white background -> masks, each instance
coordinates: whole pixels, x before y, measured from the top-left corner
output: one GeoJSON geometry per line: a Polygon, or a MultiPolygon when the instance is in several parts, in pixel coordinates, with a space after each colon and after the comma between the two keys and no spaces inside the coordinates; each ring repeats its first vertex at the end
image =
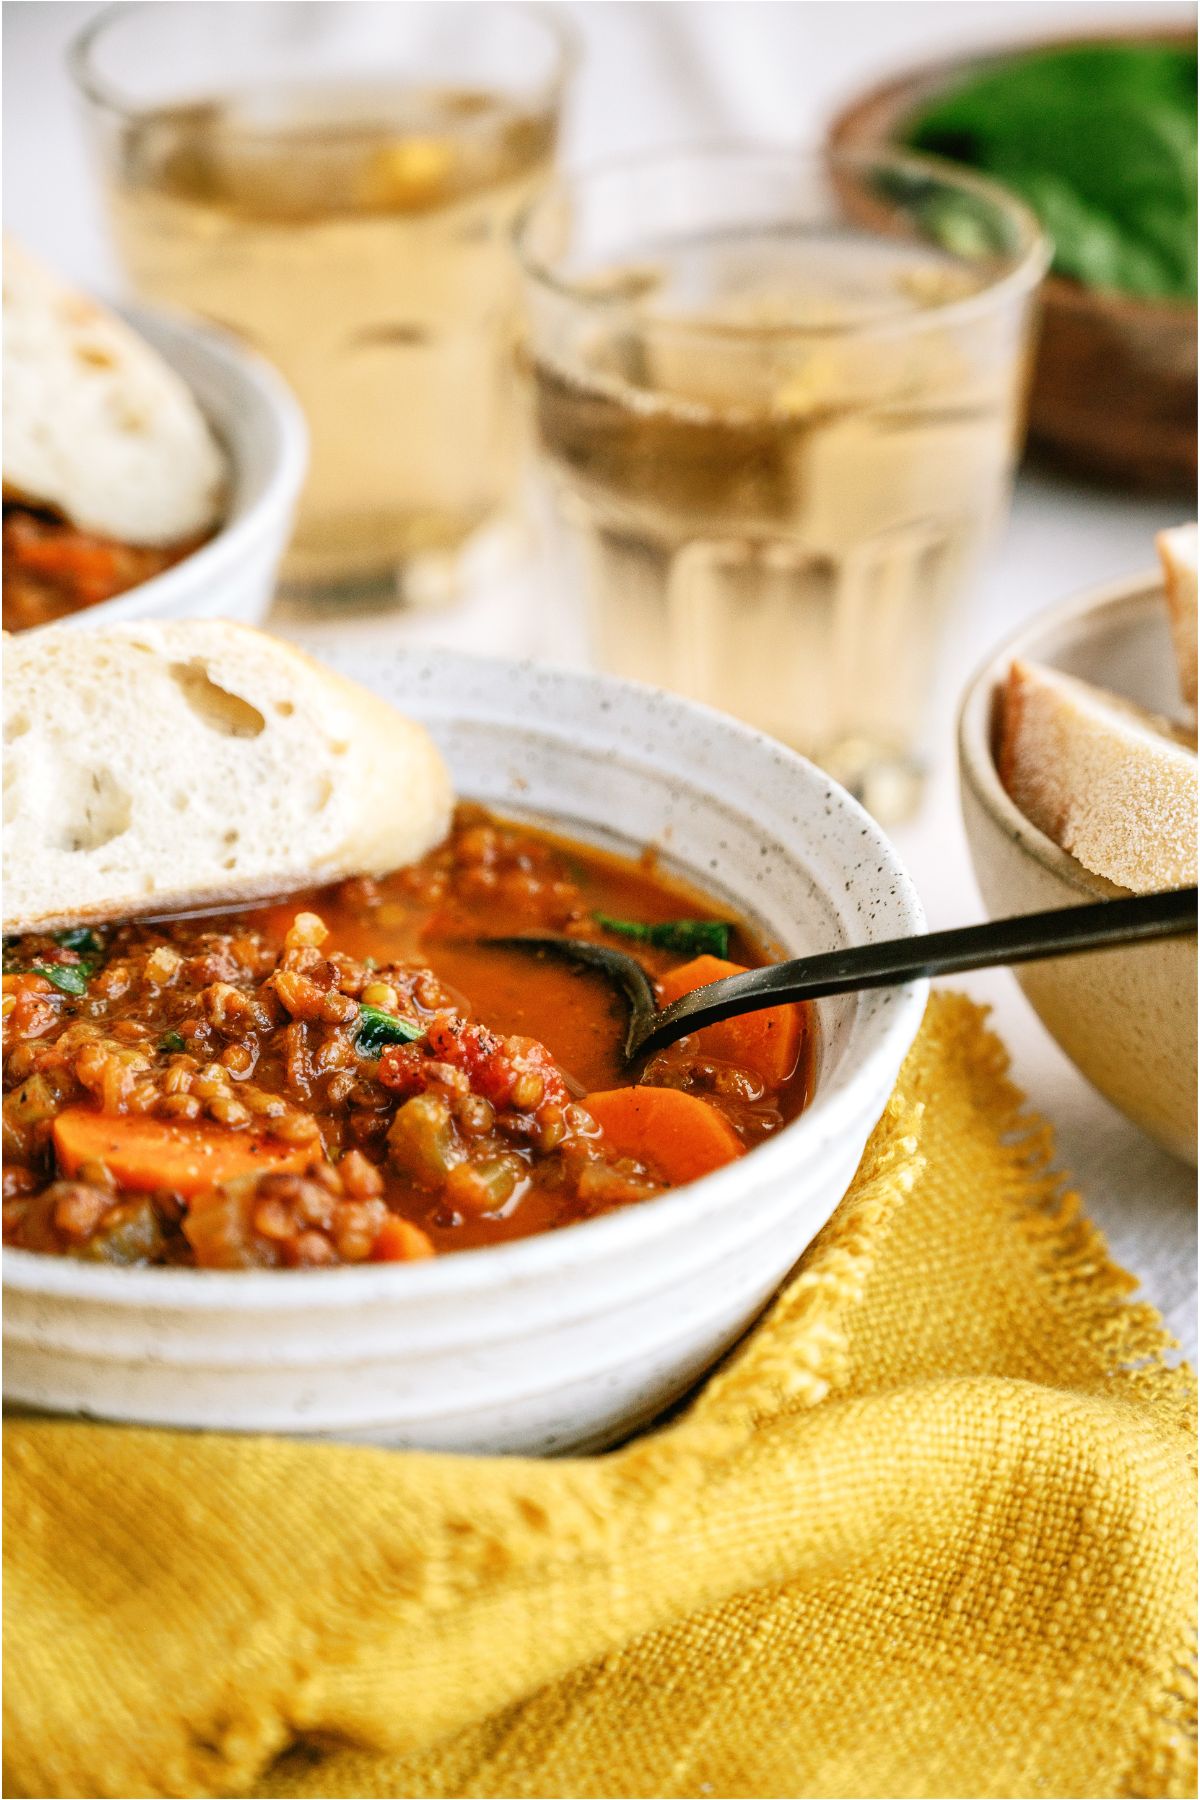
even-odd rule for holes
{"type": "MultiPolygon", "coordinates": [[[[569,105],[562,156],[569,166],[655,144],[719,137],[756,137],[800,144],[817,142],[832,111],[870,81],[964,46],[1115,27],[1127,20],[1195,23],[1192,6],[947,0],[917,4],[863,0],[674,0],[580,0],[568,6],[583,39],[583,62],[569,105]]],[[[976,590],[932,719],[936,764],[922,815],[894,834],[919,884],[932,927],[973,921],[980,912],[958,816],[953,749],[953,704],[974,663],[1025,618],[1072,591],[1139,571],[1153,562],[1152,534],[1187,511],[1177,503],[1124,497],[1028,471],[1021,477],[1009,526],[976,590]]],[[[961,983],[995,1007],[995,1021],[1013,1056],[1016,1078],[1056,1126],[1061,1162],[1077,1180],[1117,1259],[1137,1273],[1193,1356],[1195,1345],[1195,1177],[1144,1139],[1085,1084],[1043,1031],[1008,973],[997,972],[961,983]]],[[[82,282],[115,291],[120,279],[105,234],[83,134],[63,63],[63,47],[96,7],[63,0],[10,0],[4,7],[4,224],[82,282]]],[[[383,614],[322,629],[378,632],[479,650],[524,652],[541,646],[562,605],[537,559],[520,571],[487,585],[458,613],[409,619],[383,614]]]]}

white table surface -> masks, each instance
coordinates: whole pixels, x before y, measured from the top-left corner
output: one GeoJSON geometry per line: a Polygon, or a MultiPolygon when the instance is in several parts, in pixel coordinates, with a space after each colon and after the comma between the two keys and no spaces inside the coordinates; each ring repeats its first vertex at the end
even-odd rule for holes
{"type": "MultiPolygon", "coordinates": [[[[960,47],[1114,25],[1129,19],[1195,20],[1191,6],[1027,0],[1023,3],[874,4],[872,0],[703,0],[579,0],[569,7],[584,40],[584,63],[568,112],[563,155],[570,166],[662,142],[744,136],[813,143],[838,102],[875,77],[960,47]]],[[[935,767],[922,815],[894,833],[922,893],[932,928],[982,917],[959,820],[953,750],[953,703],[970,670],[991,645],[1037,611],[1074,590],[1138,571],[1151,564],[1153,532],[1183,516],[1179,504],[1123,497],[1029,471],[1020,478],[1009,525],[977,587],[934,708],[935,767]]],[[[1193,1359],[1196,1340],[1195,1176],[1141,1136],[1085,1083],[1045,1033],[1009,974],[995,971],[959,983],[994,1008],[994,1022],[1012,1054],[1015,1077],[1056,1127],[1061,1165],[1071,1171],[1116,1258],[1137,1275],[1193,1359]]],[[[120,279],[106,239],[82,130],[62,63],[63,46],[96,7],[67,0],[11,0],[4,8],[4,224],[81,282],[115,291],[120,279]]],[[[524,562],[489,580],[451,613],[414,615],[378,610],[357,618],[312,618],[281,609],[275,623],[313,636],[385,633],[390,639],[506,653],[544,652],[572,661],[580,654],[571,619],[535,538],[524,562]]]]}

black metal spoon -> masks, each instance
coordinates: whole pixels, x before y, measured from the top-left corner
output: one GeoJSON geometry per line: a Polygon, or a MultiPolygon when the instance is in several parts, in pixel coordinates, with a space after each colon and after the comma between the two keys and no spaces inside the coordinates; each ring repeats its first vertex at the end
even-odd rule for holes
{"type": "Polygon", "coordinates": [[[990,921],[985,924],[838,950],[751,970],[698,989],[658,1012],[650,979],[633,956],[592,941],[548,934],[527,934],[484,939],[483,944],[551,956],[603,973],[623,994],[630,1008],[623,1055],[630,1062],[660,1049],[689,1033],[732,1016],[779,1005],[943,975],[1085,952],[1197,932],[1197,887],[990,921]]]}

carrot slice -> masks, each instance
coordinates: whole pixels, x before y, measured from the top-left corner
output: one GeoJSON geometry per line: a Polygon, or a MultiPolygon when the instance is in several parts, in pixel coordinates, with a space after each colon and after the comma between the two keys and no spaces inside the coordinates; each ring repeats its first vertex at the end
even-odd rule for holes
{"type": "Polygon", "coordinates": [[[677,1089],[640,1086],[591,1093],[584,1104],[603,1130],[608,1143],[621,1154],[634,1157],[677,1186],[697,1179],[741,1156],[743,1147],[730,1123],[710,1103],[677,1089]]]}
{"type": "MultiPolygon", "coordinates": [[[[778,1087],[795,1072],[801,1054],[805,1025],[803,1006],[793,1004],[770,1008],[736,1017],[702,1029],[696,1039],[706,1054],[758,1074],[770,1089],[778,1087]]],[[[659,979],[661,1001],[664,1007],[699,988],[744,971],[743,966],[705,954],[674,969],[659,979]]]]}
{"type": "Polygon", "coordinates": [[[103,1163],[122,1188],[142,1193],[167,1188],[186,1197],[234,1177],[262,1172],[303,1170],[313,1155],[313,1145],[292,1146],[277,1140],[203,1123],[164,1121],[138,1115],[110,1115],[79,1106],[65,1109],[54,1122],[53,1137],[60,1169],[70,1177],[89,1161],[103,1163]]]}
{"type": "Polygon", "coordinates": [[[414,1224],[393,1214],[382,1224],[373,1249],[371,1260],[388,1262],[426,1259],[435,1255],[434,1247],[427,1234],[414,1224]]]}

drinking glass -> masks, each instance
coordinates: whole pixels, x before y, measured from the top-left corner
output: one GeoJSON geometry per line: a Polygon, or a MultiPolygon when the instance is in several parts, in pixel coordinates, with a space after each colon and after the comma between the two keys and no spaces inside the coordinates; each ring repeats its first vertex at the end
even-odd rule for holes
{"type": "Polygon", "coordinates": [[[514,361],[520,302],[511,226],[550,172],[571,45],[556,9],[544,4],[282,0],[157,4],[152,1],[104,10],[74,44],[70,60],[98,141],[115,238],[134,285],[144,296],[204,314],[262,351],[283,372],[305,409],[311,433],[311,466],[286,575],[320,589],[398,582],[403,595],[451,593],[462,554],[513,502],[522,460],[523,420],[514,361]]]}
{"type": "Polygon", "coordinates": [[[962,602],[972,564],[1005,507],[1022,435],[1035,297],[1048,251],[1032,213],[993,184],[910,155],[814,155],[749,148],[678,151],[630,161],[551,186],[517,227],[530,323],[528,360],[540,444],[566,546],[586,595],[594,654],[603,667],[687,694],[738,715],[819,761],[882,817],[900,817],[917,803],[922,775],[922,726],[947,610],[962,602]]]}

